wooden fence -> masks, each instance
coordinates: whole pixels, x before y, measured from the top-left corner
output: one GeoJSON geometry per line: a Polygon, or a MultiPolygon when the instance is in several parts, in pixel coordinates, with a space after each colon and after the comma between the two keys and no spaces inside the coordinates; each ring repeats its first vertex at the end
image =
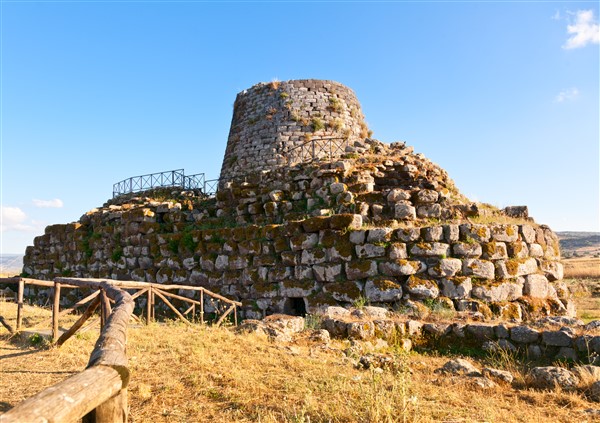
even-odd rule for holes
{"type": "Polygon", "coordinates": [[[136,298],[147,294],[146,319],[147,324],[154,318],[155,298],[160,298],[183,322],[192,323],[184,316],[192,312],[198,304],[200,311],[200,321],[204,324],[204,295],[227,304],[228,308],[215,322],[219,326],[233,311],[234,321],[237,325],[237,307],[241,304],[200,287],[177,285],[164,285],[142,282],[71,278],[56,278],[53,282],[24,278],[0,278],[0,283],[10,283],[18,285],[16,331],[2,319],[1,323],[11,332],[22,330],[24,287],[28,284],[53,288],[52,325],[52,339],[54,344],[59,346],[80,329],[100,306],[101,324],[101,333],[90,356],[87,368],[82,372],[54,385],[27,399],[0,416],[0,423],[25,422],[75,421],[81,418],[83,422],[111,423],[127,421],[127,386],[129,379],[129,371],[126,353],[126,334],[129,320],[142,320],[133,314],[136,298]],[[94,292],[67,309],[60,311],[60,299],[62,289],[91,288],[94,292]],[[59,318],[87,304],[86,309],[72,327],[59,336],[59,318]],[[199,292],[200,301],[169,292],[175,289],[199,292]],[[182,314],[168,298],[179,300],[192,305],[182,314]],[[137,291],[133,295],[125,290],[137,291]]]}

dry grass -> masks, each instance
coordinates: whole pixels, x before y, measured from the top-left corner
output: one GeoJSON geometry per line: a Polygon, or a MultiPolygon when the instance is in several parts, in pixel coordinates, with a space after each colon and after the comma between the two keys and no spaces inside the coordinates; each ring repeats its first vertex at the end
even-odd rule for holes
{"type": "Polygon", "coordinates": [[[581,279],[564,279],[572,294],[575,304],[577,312],[577,317],[584,321],[586,323],[593,320],[600,320],[600,278],[585,278],[581,279]]]}
{"type": "MultiPolygon", "coordinates": [[[[334,341],[327,346],[303,338],[291,344],[275,344],[253,334],[237,334],[229,329],[218,329],[170,323],[131,328],[129,332],[128,353],[132,375],[129,387],[130,422],[182,422],[201,421],[224,422],[381,422],[414,421],[476,422],[549,421],[555,422],[592,421],[583,410],[595,407],[579,394],[556,391],[543,392],[528,389],[523,386],[518,390],[506,385],[484,392],[467,380],[437,375],[433,371],[445,362],[448,357],[396,353],[392,347],[384,350],[395,357],[396,369],[379,373],[356,369],[344,350],[350,346],[347,341],[334,341]]],[[[5,332],[0,332],[0,411],[4,411],[30,395],[83,369],[98,333],[90,331],[69,340],[61,349],[33,347],[27,339],[10,338],[5,332]]],[[[509,357],[492,357],[494,364],[517,371],[519,366],[509,357]]],[[[6,304],[4,312],[9,312],[10,304],[6,304]]]]}
{"type": "Polygon", "coordinates": [[[600,278],[600,258],[585,257],[587,258],[576,258],[563,260],[564,268],[564,278],[570,278],[580,279],[583,278],[600,278]]]}

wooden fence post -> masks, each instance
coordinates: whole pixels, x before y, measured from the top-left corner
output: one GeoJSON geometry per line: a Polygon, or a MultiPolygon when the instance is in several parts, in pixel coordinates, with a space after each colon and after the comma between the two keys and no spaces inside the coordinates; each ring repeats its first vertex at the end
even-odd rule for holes
{"type": "Polygon", "coordinates": [[[111,314],[111,309],[110,302],[105,290],[101,288],[101,294],[100,292],[101,300],[101,328],[104,328],[105,325],[109,315],[111,314]]]}
{"type": "Polygon", "coordinates": [[[200,292],[200,316],[201,324],[204,324],[204,292],[202,289],[200,292]]]}
{"type": "Polygon", "coordinates": [[[152,317],[152,286],[149,287],[147,294],[146,315],[147,316],[146,320],[146,324],[149,325],[151,321],[152,317]]]}
{"type": "Polygon", "coordinates": [[[23,309],[24,287],[24,283],[23,279],[20,278],[18,282],[17,303],[17,314],[16,331],[20,331],[21,330],[23,314],[23,309]]]}
{"type": "Polygon", "coordinates": [[[54,282],[54,287],[53,304],[52,315],[53,319],[52,328],[52,341],[55,342],[58,340],[59,334],[58,335],[59,327],[59,313],[61,289],[61,284],[58,282],[54,282]]]}

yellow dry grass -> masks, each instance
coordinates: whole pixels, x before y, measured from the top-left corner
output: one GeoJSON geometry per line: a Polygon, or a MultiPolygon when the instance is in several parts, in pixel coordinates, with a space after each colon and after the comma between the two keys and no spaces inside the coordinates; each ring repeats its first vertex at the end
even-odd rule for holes
{"type": "Polygon", "coordinates": [[[600,278],[600,258],[585,257],[587,258],[579,258],[565,259],[562,261],[564,266],[564,278],[574,278],[578,279],[585,278],[600,278]]]}
{"type": "MultiPolygon", "coordinates": [[[[273,343],[254,334],[238,334],[231,330],[171,323],[129,328],[128,353],[132,375],[129,387],[130,422],[401,422],[405,421],[428,422],[526,422],[549,421],[556,422],[593,421],[584,410],[595,407],[580,394],[557,391],[542,392],[526,388],[522,374],[518,376],[519,389],[503,386],[483,391],[466,378],[454,378],[433,373],[448,359],[437,355],[401,354],[391,348],[384,350],[395,357],[397,368],[380,373],[355,369],[351,356],[343,353],[349,346],[348,341],[334,341],[326,345],[303,339],[290,343],[273,343]]],[[[33,347],[26,338],[11,337],[0,328],[0,411],[5,411],[30,395],[84,369],[98,332],[89,331],[73,338],[60,348],[33,347]]],[[[514,370],[519,367],[509,360],[503,365],[514,370]]],[[[4,304],[5,317],[9,317],[10,304],[4,304]]]]}

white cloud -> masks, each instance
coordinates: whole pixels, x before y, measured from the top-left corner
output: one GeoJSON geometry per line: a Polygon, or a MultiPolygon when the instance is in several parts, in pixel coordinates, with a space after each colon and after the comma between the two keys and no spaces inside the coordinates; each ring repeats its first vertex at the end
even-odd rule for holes
{"type": "Polygon", "coordinates": [[[562,90],[555,98],[554,102],[559,103],[567,101],[571,101],[575,99],[579,96],[579,90],[576,88],[570,88],[568,89],[562,90]]]}
{"type": "Polygon", "coordinates": [[[0,225],[0,232],[3,232],[11,230],[16,231],[31,231],[35,229],[33,226],[28,225],[24,223],[27,218],[26,214],[18,207],[11,207],[1,206],[0,225]]]}
{"type": "Polygon", "coordinates": [[[550,18],[553,20],[560,20],[561,18],[560,11],[556,10],[555,14],[550,18]]]}
{"type": "Polygon", "coordinates": [[[55,199],[49,200],[45,200],[33,199],[33,203],[35,207],[42,208],[62,208],[63,206],[63,201],[57,198],[55,199]]]}
{"type": "Polygon", "coordinates": [[[595,44],[600,43],[600,27],[596,21],[595,23],[593,10],[578,10],[578,11],[570,14],[575,15],[575,23],[567,26],[567,33],[571,35],[563,46],[564,49],[574,49],[583,47],[590,43],[595,44]]]}

